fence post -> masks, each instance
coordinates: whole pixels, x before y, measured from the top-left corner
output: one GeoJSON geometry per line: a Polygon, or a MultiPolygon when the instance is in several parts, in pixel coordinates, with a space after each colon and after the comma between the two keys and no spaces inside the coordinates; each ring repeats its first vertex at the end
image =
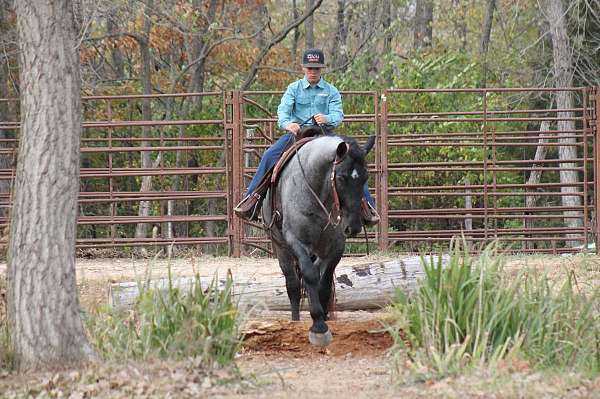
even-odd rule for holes
{"type": "Polygon", "coordinates": [[[243,152],[243,139],[241,131],[240,100],[240,92],[236,90],[234,91],[228,91],[224,93],[224,115],[225,133],[226,153],[227,171],[228,193],[227,210],[229,230],[229,247],[230,256],[236,257],[240,257],[241,253],[243,230],[243,221],[233,213],[233,208],[241,198],[241,194],[243,183],[243,170],[242,166],[243,152]]]}
{"type": "MultiPolygon", "coordinates": [[[[376,156],[376,168],[377,172],[376,179],[376,196],[377,208],[380,215],[380,221],[378,225],[378,243],[380,251],[386,251],[389,246],[389,224],[388,209],[389,205],[388,200],[388,117],[387,90],[380,95],[381,101],[379,105],[376,97],[375,107],[377,126],[376,156]]],[[[379,92],[375,95],[379,98],[379,92]]]]}

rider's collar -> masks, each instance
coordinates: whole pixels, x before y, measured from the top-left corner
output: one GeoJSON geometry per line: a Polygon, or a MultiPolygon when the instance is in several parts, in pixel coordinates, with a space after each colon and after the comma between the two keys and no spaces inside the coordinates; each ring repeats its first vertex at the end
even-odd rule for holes
{"type": "MultiPolygon", "coordinates": [[[[305,90],[306,89],[310,87],[310,83],[308,81],[306,77],[305,76],[302,80],[302,86],[305,90]]],[[[315,86],[321,88],[325,88],[323,82],[323,78],[320,78],[320,79],[315,86]]]]}

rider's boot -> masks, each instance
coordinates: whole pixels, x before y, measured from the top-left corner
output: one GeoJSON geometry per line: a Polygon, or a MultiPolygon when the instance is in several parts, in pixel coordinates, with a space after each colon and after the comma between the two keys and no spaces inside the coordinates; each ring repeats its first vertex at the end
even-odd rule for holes
{"type": "Polygon", "coordinates": [[[258,220],[259,215],[261,206],[261,195],[255,192],[250,194],[243,198],[237,206],[233,210],[236,215],[241,218],[247,220],[254,221],[258,220]]]}
{"type": "Polygon", "coordinates": [[[379,223],[380,217],[375,208],[370,205],[364,197],[361,202],[361,215],[363,222],[364,226],[370,227],[375,225],[379,223]]]}

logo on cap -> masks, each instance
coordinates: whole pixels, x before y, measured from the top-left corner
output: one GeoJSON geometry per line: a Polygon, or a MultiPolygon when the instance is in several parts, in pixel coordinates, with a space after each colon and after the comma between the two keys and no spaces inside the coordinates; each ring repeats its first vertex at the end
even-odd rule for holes
{"type": "Polygon", "coordinates": [[[321,68],[325,66],[324,63],[324,56],[323,52],[319,49],[309,49],[304,52],[303,57],[303,61],[302,65],[305,67],[317,67],[321,68]]]}

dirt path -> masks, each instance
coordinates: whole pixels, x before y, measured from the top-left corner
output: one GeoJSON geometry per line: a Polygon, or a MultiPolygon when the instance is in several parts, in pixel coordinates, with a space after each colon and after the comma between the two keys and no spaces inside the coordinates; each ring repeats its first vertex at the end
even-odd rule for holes
{"type": "Polygon", "coordinates": [[[363,312],[338,312],[335,320],[328,322],[333,335],[333,342],[326,350],[318,349],[308,343],[307,334],[311,319],[307,312],[302,313],[300,322],[291,322],[288,315],[269,313],[246,325],[245,330],[247,335],[237,363],[243,375],[253,379],[257,388],[235,394],[222,392],[223,397],[233,398],[238,397],[266,398],[293,397],[343,397],[349,393],[355,398],[381,398],[394,397],[394,390],[390,385],[390,366],[386,353],[393,343],[392,339],[383,329],[382,317],[386,314],[363,312]]]}
{"type": "MultiPolygon", "coordinates": [[[[288,312],[266,312],[254,314],[244,328],[248,336],[236,361],[240,375],[223,370],[209,376],[191,359],[183,362],[167,361],[146,361],[142,363],[105,364],[86,370],[27,377],[27,381],[17,382],[9,375],[0,376],[0,398],[4,390],[36,397],[43,392],[53,392],[54,397],[84,397],[128,398],[132,397],[223,398],[301,398],[323,397],[360,399],[389,398],[474,397],[479,398],[600,397],[600,379],[569,375],[548,376],[534,372],[525,367],[518,370],[478,371],[473,374],[420,383],[401,382],[404,377],[392,373],[392,360],[386,352],[393,340],[382,329],[385,313],[358,312],[338,312],[337,320],[329,322],[335,340],[325,352],[312,347],[307,338],[310,316],[302,311],[301,322],[290,323],[288,312]]],[[[116,282],[167,276],[169,269],[174,277],[198,274],[203,276],[224,275],[229,269],[233,275],[246,277],[255,273],[280,275],[276,260],[255,258],[219,258],[205,257],[170,260],[103,259],[99,260],[78,259],[76,267],[82,305],[87,308],[106,302],[109,284],[116,282]]],[[[540,272],[557,273],[561,270],[574,270],[593,286],[599,284],[600,258],[523,257],[509,260],[509,272],[526,266],[533,267],[540,272]]],[[[342,262],[347,265],[391,259],[387,257],[372,256],[368,258],[346,258],[342,262]]],[[[0,274],[5,273],[5,265],[0,264],[0,274]]]]}

